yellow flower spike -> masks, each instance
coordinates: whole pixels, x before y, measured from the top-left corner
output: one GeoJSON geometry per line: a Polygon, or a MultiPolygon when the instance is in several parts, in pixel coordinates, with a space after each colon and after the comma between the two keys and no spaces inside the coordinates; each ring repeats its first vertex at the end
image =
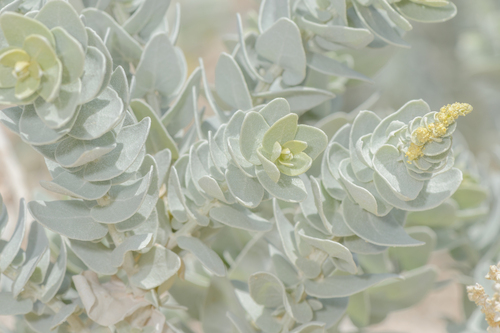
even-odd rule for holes
{"type": "Polygon", "coordinates": [[[434,139],[438,139],[446,135],[448,127],[454,123],[459,116],[464,116],[470,113],[473,109],[472,105],[465,103],[460,103],[456,102],[442,107],[435,117],[435,122],[427,125],[427,127],[418,127],[412,134],[412,141],[405,155],[407,157],[410,164],[415,160],[423,156],[423,149],[425,144],[434,139]]]}

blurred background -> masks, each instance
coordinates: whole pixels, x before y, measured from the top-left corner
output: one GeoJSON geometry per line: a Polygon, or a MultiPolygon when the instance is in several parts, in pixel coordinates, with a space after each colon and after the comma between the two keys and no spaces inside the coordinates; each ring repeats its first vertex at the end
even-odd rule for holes
{"type": "MultiPolygon", "coordinates": [[[[327,106],[330,110],[350,112],[361,105],[382,115],[393,112],[408,101],[414,99],[423,99],[436,111],[442,106],[456,101],[469,103],[474,106],[474,112],[460,121],[459,127],[474,154],[486,163],[493,157],[499,140],[500,114],[500,0],[452,0],[458,6],[458,15],[449,22],[436,24],[414,24],[414,29],[404,38],[413,46],[410,50],[392,47],[351,53],[355,61],[357,70],[374,78],[374,83],[362,83],[350,81],[345,88],[339,88],[339,96],[327,106]]],[[[236,12],[242,13],[247,18],[257,15],[259,0],[181,0],[182,22],[178,45],[184,52],[191,72],[197,65],[199,56],[204,59],[209,81],[213,82],[214,69],[220,53],[226,51],[223,40],[225,34],[236,34],[236,12]]],[[[39,185],[39,180],[51,180],[42,158],[16,136],[0,124],[0,190],[7,204],[12,220],[16,220],[18,201],[22,197],[32,200],[48,196],[39,185]]],[[[464,316],[462,308],[463,285],[453,282],[436,290],[415,307],[393,313],[382,323],[370,328],[370,332],[447,332],[446,327],[449,320],[460,322],[464,316]]],[[[457,281],[457,274],[447,253],[437,251],[431,260],[443,270],[439,280],[451,279],[457,281]]]]}

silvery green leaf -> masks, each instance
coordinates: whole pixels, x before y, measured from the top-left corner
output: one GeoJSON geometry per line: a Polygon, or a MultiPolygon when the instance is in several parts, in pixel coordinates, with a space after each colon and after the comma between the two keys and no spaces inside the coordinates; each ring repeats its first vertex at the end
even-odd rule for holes
{"type": "Polygon", "coordinates": [[[203,176],[198,180],[198,184],[200,187],[204,192],[206,194],[214,198],[227,203],[228,201],[225,196],[221,188],[215,179],[210,176],[206,175],[207,176],[203,176]]]}
{"type": "Polygon", "coordinates": [[[261,98],[265,100],[271,100],[277,98],[282,98],[286,99],[290,107],[290,111],[300,115],[309,110],[336,96],[331,92],[319,89],[307,87],[296,87],[294,88],[290,88],[274,91],[264,92],[253,94],[253,98],[261,98]]]}
{"type": "Polygon", "coordinates": [[[132,285],[136,286],[143,289],[151,289],[159,286],[177,273],[177,272],[181,267],[181,260],[175,253],[159,245],[155,245],[150,251],[141,256],[137,264],[138,272],[130,277],[129,279],[132,285]]]}
{"type": "MultiPolygon", "coordinates": [[[[313,317],[313,312],[309,304],[305,301],[298,302],[289,294],[285,294],[285,301],[284,303],[287,313],[299,323],[307,323],[311,321],[313,317]]],[[[318,324],[322,326],[324,324],[318,324]]]]}
{"type": "MultiPolygon", "coordinates": [[[[208,132],[208,138],[209,152],[213,163],[213,167],[218,171],[215,171],[223,175],[225,170],[229,167],[228,162],[228,158],[219,145],[220,144],[216,141],[217,135],[216,133],[215,139],[211,132],[208,132]]],[[[225,126],[221,126],[217,132],[220,133],[224,130],[225,126]]]]}
{"type": "Polygon", "coordinates": [[[281,332],[282,324],[272,315],[273,309],[268,309],[263,306],[256,303],[247,291],[236,288],[235,291],[237,297],[240,303],[253,320],[256,326],[262,330],[267,333],[277,333],[281,332]]]}
{"type": "Polygon", "coordinates": [[[242,319],[231,312],[227,312],[227,316],[235,327],[237,329],[238,333],[256,333],[255,329],[249,324],[246,320],[242,319]]]}
{"type": "Polygon", "coordinates": [[[75,302],[71,304],[67,304],[63,306],[62,307],[56,314],[52,319],[51,324],[51,329],[53,330],[57,327],[65,322],[68,318],[68,317],[74,313],[78,306],[75,302]]]}
{"type": "Polygon", "coordinates": [[[368,326],[370,323],[370,310],[371,310],[369,301],[369,297],[367,292],[362,292],[357,294],[353,295],[349,298],[349,305],[347,311],[349,318],[355,326],[362,328],[368,326]]]}
{"type": "Polygon", "coordinates": [[[44,287],[44,291],[40,299],[43,303],[47,303],[54,297],[61,286],[66,272],[67,258],[66,245],[64,241],[61,241],[59,255],[56,261],[52,267],[46,280],[44,287]]]}
{"type": "Polygon", "coordinates": [[[264,195],[264,189],[257,179],[248,177],[238,168],[234,165],[230,164],[227,169],[225,175],[226,180],[228,188],[231,193],[236,199],[239,203],[249,208],[254,208],[258,206],[262,200],[264,195]]]}
{"type": "Polygon", "coordinates": [[[27,37],[34,34],[44,37],[51,45],[55,45],[54,37],[46,26],[34,19],[12,12],[4,12],[1,17],[0,24],[5,38],[10,46],[22,47],[26,38],[27,37]]]}
{"type": "Polygon", "coordinates": [[[290,0],[263,0],[260,5],[259,15],[258,20],[259,29],[261,33],[265,31],[271,27],[276,21],[283,17],[290,18],[290,0]]]}
{"type": "Polygon", "coordinates": [[[146,233],[144,234],[138,234],[128,237],[119,245],[113,250],[110,260],[112,265],[116,267],[119,267],[123,265],[125,254],[131,251],[139,251],[144,249],[151,244],[153,237],[152,233],[146,233]]]}
{"type": "Polygon", "coordinates": [[[385,144],[387,139],[386,132],[391,125],[394,121],[398,121],[404,123],[408,123],[412,120],[417,117],[421,117],[425,115],[431,111],[429,105],[422,100],[412,100],[404,105],[397,111],[393,113],[389,116],[383,119],[375,129],[371,138],[371,146],[370,150],[374,155],[381,146],[385,144]]]}
{"type": "Polygon", "coordinates": [[[398,11],[407,18],[414,21],[427,23],[442,22],[446,21],[454,17],[457,13],[457,9],[455,4],[450,1],[447,5],[438,7],[427,6],[420,4],[408,0],[404,0],[394,4],[398,11]]]}
{"type": "Polygon", "coordinates": [[[26,259],[23,265],[18,272],[16,279],[13,284],[12,289],[13,296],[17,297],[24,287],[35,270],[37,265],[49,247],[49,243],[43,227],[35,221],[31,225],[28,239],[28,243],[26,251],[26,259]]]}
{"type": "Polygon", "coordinates": [[[299,202],[306,199],[307,193],[303,181],[298,177],[292,177],[282,174],[281,174],[278,182],[277,183],[272,180],[261,166],[257,166],[256,171],[257,177],[262,186],[272,195],[277,198],[284,201],[291,202],[299,202]]]}
{"type": "Polygon", "coordinates": [[[154,26],[159,24],[165,15],[170,4],[170,0],[146,0],[141,2],[139,8],[123,23],[123,27],[130,35],[134,35],[144,29],[152,32],[152,30],[156,27],[154,26]]]}
{"type": "Polygon", "coordinates": [[[280,281],[282,281],[286,287],[290,287],[295,286],[300,283],[300,279],[298,273],[295,267],[288,261],[283,254],[270,245],[270,253],[273,264],[276,274],[280,281]]]}
{"type": "Polygon", "coordinates": [[[57,129],[52,129],[45,125],[43,121],[37,116],[34,105],[26,105],[20,119],[19,125],[20,135],[23,140],[28,143],[34,145],[43,145],[55,143],[67,134],[71,130],[71,126],[75,123],[76,117],[75,117],[67,124],[61,128],[57,129]]]}
{"type": "Polygon", "coordinates": [[[85,17],[86,25],[94,30],[103,40],[109,30],[109,34],[106,45],[110,52],[116,65],[128,65],[129,62],[137,66],[142,53],[142,49],[139,43],[131,36],[108,14],[102,11],[92,8],[87,8],[81,12],[84,17],[85,17]]]}
{"type": "Polygon", "coordinates": [[[147,44],[142,54],[141,59],[135,73],[134,83],[131,88],[131,98],[142,98],[146,95],[158,92],[161,98],[161,105],[167,105],[172,98],[177,95],[185,79],[185,70],[182,69],[183,64],[175,48],[172,44],[167,34],[161,33],[154,36],[147,44]]]}
{"type": "Polygon", "coordinates": [[[377,0],[377,2],[386,13],[389,19],[399,28],[405,31],[409,31],[413,28],[411,24],[392,7],[390,3],[386,0],[377,0]]]}
{"type": "Polygon", "coordinates": [[[457,221],[457,216],[459,207],[455,201],[451,199],[445,201],[437,207],[428,210],[416,212],[410,212],[408,215],[406,225],[407,226],[423,225],[434,228],[445,228],[450,226],[457,221]]]}
{"type": "Polygon", "coordinates": [[[77,139],[84,140],[92,140],[100,137],[117,125],[123,115],[124,110],[124,106],[122,101],[116,92],[112,89],[108,87],[98,97],[87,103],[82,105],[77,117],[74,125],[69,134],[71,136],[77,139]]]}
{"type": "Polygon", "coordinates": [[[261,144],[266,131],[270,128],[264,117],[259,113],[251,111],[246,114],[241,127],[241,133],[239,141],[240,145],[240,150],[245,159],[253,164],[258,165],[262,164],[257,155],[257,150],[261,144]]]}
{"type": "Polygon", "coordinates": [[[178,221],[182,222],[186,222],[188,219],[188,212],[183,192],[181,186],[179,178],[177,173],[177,169],[173,166],[171,169],[168,182],[167,192],[168,208],[171,213],[178,221]]]}
{"type": "Polygon", "coordinates": [[[80,43],[84,51],[87,49],[88,38],[83,24],[74,8],[66,2],[62,1],[50,1],[43,5],[41,9],[35,17],[35,19],[41,22],[50,29],[57,27],[61,27],[80,43]]]}
{"type": "Polygon", "coordinates": [[[362,156],[358,156],[356,148],[361,138],[365,136],[365,134],[370,133],[376,128],[380,121],[380,118],[374,113],[370,111],[361,111],[356,117],[352,125],[349,140],[349,147],[351,163],[352,168],[357,177],[360,181],[367,182],[371,181],[373,172],[371,168],[371,165],[362,160],[362,156]]]}
{"type": "Polygon", "coordinates": [[[59,27],[57,27],[51,30],[55,38],[57,55],[63,66],[62,83],[65,84],[74,82],[76,79],[80,78],[84,70],[85,52],[81,44],[65,30],[59,27]]]}
{"type": "Polygon", "coordinates": [[[283,82],[288,85],[297,85],[304,80],[306,73],[306,58],[299,29],[295,23],[286,17],[281,17],[270,27],[263,32],[257,39],[255,46],[257,53],[264,58],[281,67],[284,71],[282,75],[283,82]]]}
{"type": "MultiPolygon", "coordinates": [[[[330,21],[331,20],[333,15],[338,16],[338,15],[335,11],[332,16],[332,12],[328,10],[328,6],[330,5],[330,1],[325,2],[321,3],[314,0],[305,0],[304,3],[306,6],[310,14],[316,19],[322,22],[330,21]]],[[[335,7],[334,10],[336,9],[335,7]]]]}
{"type": "Polygon", "coordinates": [[[82,166],[99,158],[116,148],[115,135],[111,132],[109,132],[96,139],[86,141],[74,139],[73,137],[68,137],[60,142],[55,152],[55,160],[62,166],[68,168],[73,168],[82,166]]]}
{"type": "MultiPolygon", "coordinates": [[[[231,55],[223,52],[220,56],[215,69],[215,88],[218,96],[234,110],[248,110],[252,108],[252,101],[249,90],[242,73],[238,65],[231,55]]],[[[205,87],[205,89],[209,89],[209,87],[205,87]]]]}
{"type": "Polygon", "coordinates": [[[417,246],[423,243],[410,237],[406,232],[403,227],[406,212],[394,209],[388,214],[382,217],[376,216],[366,211],[347,198],[343,202],[343,212],[347,226],[358,236],[371,243],[382,246],[417,246]]]}
{"type": "Polygon", "coordinates": [[[331,299],[320,299],[322,306],[320,310],[315,309],[314,314],[313,320],[319,322],[324,323],[327,330],[339,322],[345,313],[349,302],[350,302],[350,298],[333,298],[331,299]]]}
{"type": "Polygon", "coordinates": [[[336,298],[350,296],[360,292],[380,283],[387,280],[393,279],[399,276],[395,274],[365,274],[361,275],[338,275],[326,278],[321,281],[308,280],[304,280],[305,290],[307,294],[321,299],[326,298],[336,298]]]}
{"type": "Polygon", "coordinates": [[[83,261],[91,270],[99,274],[108,275],[112,275],[117,273],[117,268],[111,264],[112,251],[101,243],[97,243],[75,240],[70,240],[70,246],[73,251],[79,259],[83,261]]]}
{"type": "Polygon", "coordinates": [[[211,272],[215,275],[222,277],[226,275],[226,268],[223,262],[220,258],[218,254],[200,240],[197,238],[182,236],[177,238],[178,246],[182,249],[186,250],[190,252],[211,272]]]}
{"type": "Polygon", "coordinates": [[[146,150],[145,146],[143,146],[139,153],[139,154],[132,164],[125,172],[120,175],[116,177],[111,179],[111,183],[112,185],[121,184],[129,180],[137,175],[137,172],[142,165],[144,159],[146,155],[146,150]]]}
{"type": "Polygon", "coordinates": [[[258,304],[262,305],[266,307],[270,307],[274,308],[279,306],[283,304],[285,295],[285,288],[283,284],[277,277],[272,274],[265,272],[259,272],[251,275],[248,281],[249,287],[249,292],[254,301],[258,304]]]}
{"type": "Polygon", "coordinates": [[[2,110],[0,110],[0,122],[12,131],[18,134],[20,133],[19,128],[19,124],[20,120],[23,110],[23,108],[18,106],[14,106],[14,107],[7,108],[2,110]]]}
{"type": "MultiPolygon", "coordinates": [[[[15,230],[7,244],[1,249],[0,254],[0,273],[6,270],[15,258],[21,247],[25,232],[26,217],[27,209],[25,200],[21,198],[19,208],[19,215],[15,230]]],[[[5,217],[5,223],[7,220],[7,212],[5,208],[5,212],[2,214],[0,216],[5,217]]],[[[1,202],[0,205],[4,205],[1,202]]]]}
{"type": "Polygon", "coordinates": [[[388,313],[393,311],[407,308],[421,301],[431,290],[437,277],[438,272],[433,266],[425,266],[418,269],[402,274],[403,280],[393,281],[387,283],[382,286],[375,287],[368,290],[371,307],[371,314],[372,320],[378,322],[385,318],[388,313]]]}
{"type": "MultiPolygon", "coordinates": [[[[321,217],[319,212],[320,208],[316,203],[315,196],[313,189],[311,185],[311,180],[309,180],[307,176],[301,175],[300,177],[303,181],[308,194],[306,199],[300,202],[300,206],[304,215],[314,228],[326,235],[331,234],[332,230],[331,224],[325,219],[321,217]]],[[[314,186],[317,186],[316,182],[314,186]]]]}
{"type": "Polygon", "coordinates": [[[273,199],[273,210],[276,221],[277,227],[285,253],[291,262],[295,264],[299,256],[297,247],[296,246],[294,227],[290,223],[290,222],[285,216],[280,208],[276,199],[273,199]]]}
{"type": "Polygon", "coordinates": [[[112,186],[107,195],[106,200],[107,201],[104,206],[97,205],[91,208],[91,217],[95,220],[102,223],[111,224],[121,222],[133,216],[138,211],[145,199],[149,188],[153,172],[153,168],[151,168],[150,172],[142,178],[130,183],[112,186]]]}
{"type": "Polygon", "coordinates": [[[347,247],[337,242],[331,240],[325,239],[316,238],[305,234],[304,230],[300,230],[299,234],[306,242],[315,247],[326,252],[329,256],[333,258],[335,263],[341,270],[354,274],[357,272],[357,268],[351,253],[347,247]]]}
{"type": "Polygon", "coordinates": [[[154,158],[158,167],[158,187],[160,188],[164,183],[169,172],[172,160],[172,154],[170,150],[171,149],[165,149],[158,152],[154,155],[154,158]]]}
{"type": "Polygon", "coordinates": [[[193,113],[192,112],[193,102],[194,104],[192,92],[194,86],[196,87],[196,91],[199,91],[200,80],[202,75],[202,71],[200,68],[196,68],[192,73],[188,79],[179,97],[162,117],[161,120],[163,124],[172,135],[176,134],[179,131],[187,126],[192,120],[193,113]]]}
{"type": "MultiPolygon", "coordinates": [[[[83,104],[90,101],[101,92],[101,87],[103,86],[105,78],[106,78],[107,62],[105,55],[97,48],[93,46],[89,46],[85,55],[84,70],[82,78],[82,90],[78,100],[78,104],[83,104]]],[[[99,38],[97,35],[95,39],[99,38]]]]}
{"type": "Polygon", "coordinates": [[[11,292],[2,291],[0,294],[0,314],[3,316],[10,316],[26,314],[32,311],[33,307],[33,301],[27,298],[23,299],[16,299],[11,292]]]}
{"type": "Polygon", "coordinates": [[[386,20],[378,10],[372,5],[368,6],[364,6],[360,5],[357,1],[354,1],[353,4],[356,11],[360,19],[367,28],[371,30],[373,34],[385,42],[397,46],[409,48],[410,46],[401,36],[386,20]]]}
{"type": "Polygon", "coordinates": [[[383,246],[376,245],[372,243],[368,242],[357,236],[349,236],[345,237],[343,243],[351,252],[361,254],[376,254],[381,253],[387,249],[387,247],[383,246]]]}
{"type": "Polygon", "coordinates": [[[295,136],[295,140],[307,142],[307,147],[304,151],[311,159],[315,159],[324,151],[327,146],[328,142],[328,138],[324,132],[316,127],[301,124],[297,126],[297,131],[295,136]]]}
{"type": "Polygon", "coordinates": [[[117,92],[124,105],[124,109],[127,109],[130,98],[130,94],[128,82],[126,74],[122,66],[118,66],[112,74],[109,83],[112,89],[117,92]]]}
{"type": "MultiPolygon", "coordinates": [[[[225,147],[227,150],[228,154],[231,158],[233,163],[248,177],[254,178],[256,171],[253,164],[246,160],[241,153],[240,146],[238,138],[232,137],[228,137],[225,147]]],[[[267,162],[272,164],[270,161],[267,162]]]]}
{"type": "Polygon", "coordinates": [[[359,182],[351,167],[350,160],[346,159],[341,162],[339,170],[340,180],[348,192],[351,198],[364,209],[373,214],[380,216],[385,216],[392,208],[392,206],[388,205],[379,195],[373,183],[373,182],[365,183],[359,182]]]}
{"type": "MultiPolygon", "coordinates": [[[[95,47],[98,50],[104,55],[106,61],[105,65],[104,78],[101,85],[99,91],[93,95],[100,95],[108,85],[110,81],[111,76],[113,72],[113,60],[109,50],[99,35],[93,30],[89,28],[86,28],[87,35],[89,39],[89,46],[95,47]]],[[[93,89],[88,91],[85,95],[87,98],[91,98],[91,91],[95,91],[96,87],[87,87],[93,89]]],[[[86,81],[85,74],[82,78],[82,82],[86,81]]],[[[82,102],[87,102],[90,100],[82,100],[82,102]]],[[[92,79],[92,75],[87,78],[92,79]]]]}
{"type": "Polygon", "coordinates": [[[66,84],[61,86],[58,96],[51,103],[47,102],[41,97],[37,98],[34,103],[35,109],[37,114],[44,123],[50,128],[56,130],[61,128],[69,123],[74,123],[74,117],[79,108],[78,103],[78,99],[82,88],[80,79],[76,79],[73,83],[66,84]]]}
{"type": "Polygon", "coordinates": [[[51,257],[50,251],[46,251],[41,258],[38,263],[36,267],[29,280],[35,284],[39,284],[43,282],[45,278],[50,262],[50,255],[51,257]]]}
{"type": "Polygon", "coordinates": [[[420,193],[414,200],[408,201],[401,200],[395,195],[393,191],[386,183],[386,181],[376,174],[374,176],[374,182],[378,191],[384,199],[394,207],[408,211],[421,211],[431,209],[438,206],[452,195],[458,188],[462,180],[462,172],[456,168],[452,168],[451,170],[437,175],[426,183],[420,193]]]}
{"type": "MultiPolygon", "coordinates": [[[[158,214],[155,209],[155,205],[161,200],[157,200],[153,203],[149,194],[147,199],[149,202],[142,204],[138,212],[128,219],[114,225],[118,232],[124,232],[133,230],[137,234],[142,234],[155,233],[157,229],[158,219],[158,214]]],[[[149,191],[153,191],[153,184],[151,184],[149,191]]]]}
{"type": "Polygon", "coordinates": [[[429,228],[424,226],[419,226],[417,227],[411,227],[406,229],[407,233],[413,238],[424,242],[425,244],[415,249],[401,248],[390,248],[389,253],[390,257],[398,262],[399,269],[409,271],[425,265],[436,245],[436,233],[429,228]]]}
{"type": "Polygon", "coordinates": [[[283,98],[275,98],[264,106],[259,112],[264,118],[268,125],[271,126],[275,123],[280,119],[286,116],[290,113],[290,106],[287,100],[283,98]]]}
{"type": "Polygon", "coordinates": [[[90,210],[83,201],[77,200],[65,200],[61,201],[44,202],[42,201],[31,201],[28,205],[31,215],[41,224],[47,228],[55,232],[71,239],[75,239],[85,241],[90,241],[100,239],[107,235],[108,229],[107,227],[96,222],[90,216],[90,210]]]}
{"type": "Polygon", "coordinates": [[[254,231],[268,231],[272,229],[272,224],[265,219],[253,213],[247,209],[235,205],[231,206],[223,205],[219,207],[214,207],[210,210],[209,214],[210,218],[225,225],[235,228],[254,231]]]}
{"type": "Polygon", "coordinates": [[[85,166],[85,173],[84,178],[89,181],[104,181],[118,176],[124,173],[134,162],[139,155],[146,141],[151,122],[149,118],[144,118],[139,124],[124,127],[117,136],[116,139],[117,147],[112,151],[96,161],[89,163],[85,166]]]}
{"type": "Polygon", "coordinates": [[[325,331],[325,324],[320,322],[309,322],[311,323],[304,324],[290,331],[290,333],[324,333],[325,331]]]}
{"type": "Polygon", "coordinates": [[[139,121],[148,116],[151,120],[151,128],[146,142],[146,146],[148,153],[154,154],[162,150],[166,149],[170,150],[174,159],[178,159],[179,155],[178,149],[174,141],[170,136],[155,112],[149,105],[142,101],[135,99],[130,102],[130,106],[138,120],[139,121]]]}
{"type": "Polygon", "coordinates": [[[339,61],[319,53],[307,53],[307,65],[311,68],[319,72],[332,76],[346,77],[347,78],[360,80],[368,82],[373,82],[370,78],[350,68],[346,65],[339,61]]]}
{"type": "Polygon", "coordinates": [[[310,21],[303,17],[299,17],[298,24],[303,28],[314,33],[318,36],[331,43],[339,44],[348,47],[356,49],[361,49],[365,47],[373,41],[373,35],[366,29],[355,28],[343,26],[338,26],[326,24],[320,24],[310,21]]]}

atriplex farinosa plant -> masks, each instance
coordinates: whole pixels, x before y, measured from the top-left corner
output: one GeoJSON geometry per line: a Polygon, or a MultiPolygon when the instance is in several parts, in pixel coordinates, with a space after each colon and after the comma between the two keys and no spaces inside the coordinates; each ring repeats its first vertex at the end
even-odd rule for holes
{"type": "MultiPolygon", "coordinates": [[[[424,101],[411,101],[385,119],[365,110],[329,137],[322,130],[302,122],[331,114],[332,91],[341,92],[348,79],[369,79],[354,70],[348,48],[383,47],[386,43],[403,46],[402,31],[412,28],[407,19],[434,22],[451,18],[457,10],[446,0],[426,1],[293,1],[263,0],[255,32],[244,35],[241,19],[237,39],[227,41],[232,54],[221,54],[215,70],[215,89],[210,88],[202,61],[187,79],[187,65],[182,51],[174,46],[179,32],[180,5],[173,25],[165,20],[170,0],[126,1],[4,1],[0,17],[0,103],[11,106],[0,113],[0,120],[42,155],[54,180],[40,183],[60,200],[21,202],[19,222],[10,240],[0,242],[0,270],[2,274],[0,314],[24,315],[24,322],[35,332],[191,332],[193,322],[200,321],[205,332],[334,332],[346,312],[360,328],[381,320],[397,307],[389,295],[402,288],[398,273],[406,277],[403,288],[411,288],[425,276],[428,283],[404,304],[413,305],[431,289],[436,276],[434,268],[425,265],[434,245],[430,229],[404,229],[407,212],[424,211],[438,206],[451,196],[462,182],[462,173],[455,167],[451,146],[456,117],[472,111],[468,104],[452,104],[435,113],[424,101]],[[26,249],[21,249],[28,209],[35,221],[31,225],[26,249]],[[214,115],[198,110],[198,99],[202,90],[214,115]],[[376,269],[382,255],[388,255],[398,268],[376,269]],[[368,312],[366,304],[383,302],[377,311],[368,312]],[[311,172],[315,159],[320,168],[318,175],[311,172]]],[[[2,206],[0,226],[7,224],[6,209],[2,206]]]]}

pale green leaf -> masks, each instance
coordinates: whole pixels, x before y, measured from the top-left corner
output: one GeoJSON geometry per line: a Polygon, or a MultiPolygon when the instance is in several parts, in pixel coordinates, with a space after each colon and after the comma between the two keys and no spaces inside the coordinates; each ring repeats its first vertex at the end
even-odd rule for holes
{"type": "Polygon", "coordinates": [[[409,19],[414,21],[421,22],[429,23],[442,22],[446,21],[454,17],[457,13],[457,8],[455,4],[450,1],[446,6],[441,6],[437,7],[433,6],[427,6],[420,4],[407,0],[401,0],[403,1],[394,4],[400,13],[409,19]]]}
{"type": "Polygon", "coordinates": [[[92,140],[100,137],[113,128],[119,123],[123,116],[124,110],[124,106],[122,101],[114,90],[108,87],[103,93],[89,103],[83,104],[79,112],[74,125],[69,134],[71,136],[77,139],[84,140],[92,140]]]}
{"type": "MultiPolygon", "coordinates": [[[[215,88],[218,96],[234,110],[248,110],[252,108],[252,101],[248,87],[246,83],[242,72],[235,60],[228,53],[222,53],[220,56],[215,69],[215,88]]],[[[205,89],[209,89],[206,86],[205,89]]]]}
{"type": "Polygon", "coordinates": [[[182,236],[177,238],[177,242],[179,247],[190,252],[211,272],[215,275],[222,277],[226,275],[226,268],[223,262],[220,258],[218,254],[200,240],[196,238],[190,237],[182,236]]]}
{"type": "Polygon", "coordinates": [[[268,231],[272,228],[272,224],[265,219],[259,216],[244,208],[237,206],[230,206],[224,205],[219,207],[215,207],[211,209],[209,214],[210,218],[216,221],[234,228],[256,231],[268,231]]]}
{"type": "Polygon", "coordinates": [[[35,19],[41,22],[50,29],[58,27],[63,29],[79,42],[84,51],[87,48],[88,38],[83,24],[74,8],[65,1],[50,1],[43,5],[40,11],[36,14],[35,19]]]}
{"type": "Polygon", "coordinates": [[[130,282],[135,286],[145,289],[151,289],[159,286],[177,273],[177,272],[181,267],[181,260],[175,253],[159,245],[155,245],[150,251],[142,255],[137,263],[138,267],[138,272],[129,278],[130,282]]]}
{"type": "Polygon", "coordinates": [[[321,281],[308,280],[304,281],[305,290],[308,295],[320,298],[334,298],[350,296],[360,292],[380,283],[387,280],[393,279],[399,276],[395,274],[364,274],[362,275],[338,275],[326,278],[321,281]]]}
{"type": "Polygon", "coordinates": [[[40,224],[53,231],[69,238],[85,241],[90,241],[100,239],[107,235],[108,229],[107,227],[96,222],[90,216],[90,210],[83,201],[77,200],[66,200],[62,201],[54,201],[50,202],[32,201],[27,205],[32,215],[40,224]]]}
{"type": "Polygon", "coordinates": [[[394,209],[388,214],[382,217],[376,216],[364,210],[358,205],[352,202],[349,198],[343,200],[343,212],[347,226],[358,236],[371,243],[382,246],[417,246],[423,243],[410,237],[403,228],[405,216],[405,212],[394,209]]]}
{"type": "Polygon", "coordinates": [[[288,18],[281,17],[270,27],[261,34],[257,39],[255,46],[257,53],[264,58],[283,68],[282,81],[288,85],[298,85],[304,80],[306,73],[306,57],[302,42],[300,31],[296,24],[288,18]]]}

